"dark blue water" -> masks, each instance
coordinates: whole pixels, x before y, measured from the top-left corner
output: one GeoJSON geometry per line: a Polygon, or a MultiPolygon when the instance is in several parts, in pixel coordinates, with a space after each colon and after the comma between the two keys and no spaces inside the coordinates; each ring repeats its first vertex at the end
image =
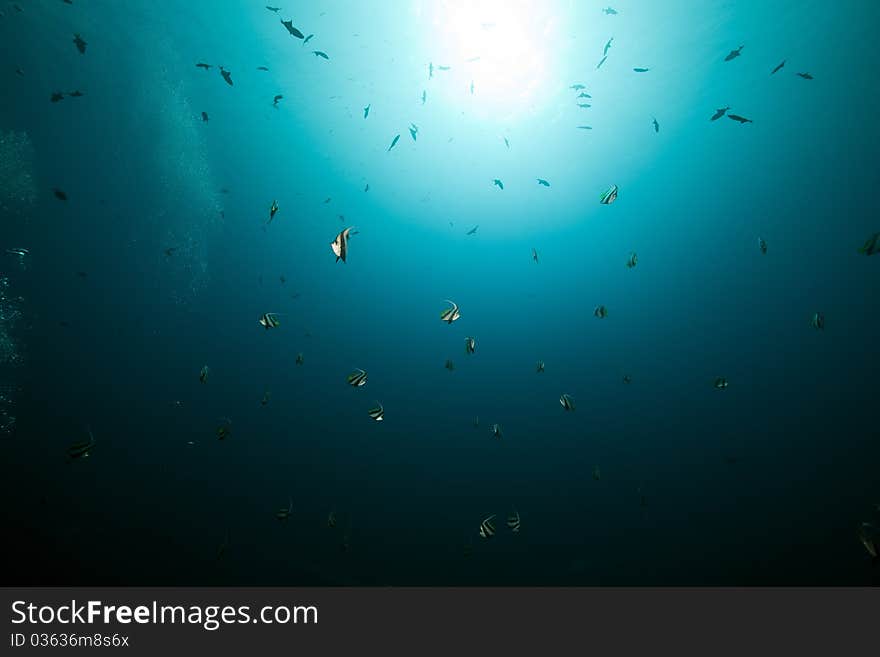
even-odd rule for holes
{"type": "Polygon", "coordinates": [[[3,6],[0,129],[2,279],[3,487],[8,582],[70,584],[872,584],[879,577],[856,533],[861,522],[878,522],[877,360],[879,260],[857,251],[879,227],[874,37],[880,10],[865,2],[615,2],[551,3],[288,3],[276,16],[261,3],[21,1],[3,6]],[[329,243],[343,227],[354,226],[347,263],[335,262],[329,243]],[[89,426],[98,443],[87,458],[68,463],[67,447],[86,438],[89,426]],[[462,317],[451,325],[438,321],[446,298],[459,304],[462,317]],[[277,312],[282,326],[266,332],[257,322],[264,312],[277,312]],[[356,367],[368,371],[367,385],[354,389],[345,380],[356,367]],[[494,513],[497,535],[482,540],[479,522],[494,513]],[[281,18],[314,37],[306,44],[286,32],[281,18]],[[725,106],[752,123],[709,117],[725,106]],[[616,183],[619,199],[602,206],[598,197],[616,183]],[[523,523],[517,535],[504,522],[515,508],[523,523]],[[386,410],[381,424],[366,413],[378,400],[386,410]],[[274,517],[290,498],[294,512],[286,522],[274,517]],[[216,439],[222,417],[231,421],[229,438],[216,439]],[[573,413],[559,405],[562,392],[576,401],[573,413]],[[827,321],[822,331],[809,326],[816,311],[827,321]],[[88,42],[83,55],[71,41],[77,32],[88,42]],[[465,336],[476,338],[476,354],[465,355],[465,336]],[[84,93],[49,102],[53,91],[84,93]],[[281,209],[266,225],[273,199],[281,209]]]}

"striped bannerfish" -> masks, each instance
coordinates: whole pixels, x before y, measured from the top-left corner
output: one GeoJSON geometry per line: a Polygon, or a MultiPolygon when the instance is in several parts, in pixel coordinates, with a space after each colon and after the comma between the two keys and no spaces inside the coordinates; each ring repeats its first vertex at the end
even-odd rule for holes
{"type": "Polygon", "coordinates": [[[369,410],[368,413],[371,418],[378,422],[384,421],[384,409],[383,405],[379,402],[377,402],[377,406],[369,410]]]}
{"type": "Polygon", "coordinates": [[[223,440],[228,437],[231,433],[231,426],[232,422],[227,418],[220,418],[221,424],[217,427],[216,432],[219,440],[223,440]]]}
{"type": "Polygon", "coordinates": [[[288,519],[292,511],[292,500],[293,499],[289,498],[289,504],[287,508],[283,508],[279,509],[276,513],[276,518],[280,521],[284,521],[288,519]]]}
{"type": "Polygon", "coordinates": [[[495,513],[482,521],[479,529],[479,533],[482,538],[486,539],[490,538],[495,535],[496,531],[495,527],[492,521],[495,517],[495,513]]]}
{"type": "Polygon", "coordinates": [[[69,447],[67,451],[68,455],[70,461],[89,457],[91,450],[95,447],[96,442],[89,426],[86,428],[90,438],[86,441],[76,442],[69,447]]]}
{"type": "Polygon", "coordinates": [[[515,508],[512,514],[509,515],[507,519],[507,525],[513,533],[519,533],[521,524],[520,516],[517,510],[515,508]]]}
{"type": "Polygon", "coordinates": [[[502,430],[501,425],[496,423],[497,424],[493,424],[489,431],[492,436],[501,439],[502,437],[502,430]]]}
{"type": "Polygon", "coordinates": [[[346,260],[348,247],[348,241],[352,228],[348,227],[341,231],[330,244],[333,251],[336,256],[336,263],[341,259],[346,264],[346,260]]]}
{"type": "Polygon", "coordinates": [[[758,241],[760,250],[762,254],[766,254],[767,252],[767,246],[766,242],[763,238],[759,237],[758,241]]]}
{"type": "Polygon", "coordinates": [[[624,375],[623,377],[623,381],[626,385],[627,384],[631,383],[632,378],[628,375],[624,375]]]}
{"type": "Polygon", "coordinates": [[[265,313],[259,320],[259,324],[263,326],[267,330],[280,326],[280,321],[277,316],[277,313],[265,313]]]}
{"type": "Polygon", "coordinates": [[[610,188],[600,195],[600,204],[610,204],[614,202],[617,198],[618,194],[618,186],[613,184],[610,188]]]}
{"type": "Polygon", "coordinates": [[[440,315],[441,321],[448,322],[446,323],[451,324],[455,321],[460,318],[460,314],[458,305],[454,302],[449,300],[444,300],[451,305],[451,307],[442,311],[440,315]]]}
{"type": "Polygon", "coordinates": [[[206,383],[208,378],[209,370],[208,366],[204,365],[200,371],[199,379],[202,384],[206,383]]]}
{"type": "Polygon", "coordinates": [[[535,248],[532,248],[532,258],[536,264],[539,262],[539,258],[538,253],[535,248]]]}
{"type": "Polygon", "coordinates": [[[867,239],[863,246],[859,250],[860,253],[870,256],[880,252],[880,233],[876,233],[867,239]]]}
{"type": "Polygon", "coordinates": [[[475,351],[475,339],[472,337],[465,337],[465,350],[466,354],[473,354],[475,351]]]}
{"type": "Polygon", "coordinates": [[[567,411],[575,411],[575,406],[572,398],[568,393],[563,393],[560,398],[560,402],[563,408],[567,411]]]}
{"type": "Polygon", "coordinates": [[[336,515],[334,511],[330,511],[328,515],[327,524],[328,528],[335,528],[337,523],[336,519],[336,515]]]}
{"type": "Polygon", "coordinates": [[[823,330],[825,325],[825,321],[824,314],[818,312],[813,315],[811,319],[811,325],[814,329],[819,330],[823,330]]]}
{"type": "Polygon", "coordinates": [[[714,382],[714,387],[717,389],[726,389],[728,386],[728,382],[726,378],[722,377],[717,377],[714,382]]]}
{"type": "Polygon", "coordinates": [[[298,353],[295,360],[296,365],[302,365],[304,362],[304,358],[302,353],[298,353]]]}
{"type": "Polygon", "coordinates": [[[367,377],[367,373],[363,369],[357,368],[354,372],[350,373],[347,377],[347,381],[351,386],[358,387],[362,386],[366,383],[367,377]]]}
{"type": "Polygon", "coordinates": [[[536,364],[536,372],[539,373],[543,373],[545,370],[545,365],[544,361],[538,361],[536,364]]]}
{"type": "Polygon", "coordinates": [[[599,305],[594,311],[594,316],[600,319],[604,319],[607,315],[607,308],[603,305],[599,305]]]}
{"type": "Polygon", "coordinates": [[[629,256],[626,264],[627,268],[633,268],[637,265],[638,259],[636,252],[632,252],[629,256]]]}
{"type": "Polygon", "coordinates": [[[453,361],[449,359],[447,359],[445,364],[445,368],[451,372],[455,369],[453,361]]]}

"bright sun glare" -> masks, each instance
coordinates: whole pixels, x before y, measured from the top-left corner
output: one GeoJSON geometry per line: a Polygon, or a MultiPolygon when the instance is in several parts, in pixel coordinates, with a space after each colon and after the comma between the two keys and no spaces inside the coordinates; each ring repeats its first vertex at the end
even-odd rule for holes
{"type": "Polygon", "coordinates": [[[455,87],[449,90],[449,95],[461,97],[471,93],[471,82],[477,107],[488,114],[501,111],[508,116],[529,110],[545,89],[552,64],[548,44],[553,42],[551,35],[553,24],[547,1],[503,0],[447,0],[436,4],[432,22],[434,31],[433,40],[439,49],[433,62],[435,78],[448,74],[455,87]],[[450,66],[450,71],[438,70],[438,66],[450,66]]]}

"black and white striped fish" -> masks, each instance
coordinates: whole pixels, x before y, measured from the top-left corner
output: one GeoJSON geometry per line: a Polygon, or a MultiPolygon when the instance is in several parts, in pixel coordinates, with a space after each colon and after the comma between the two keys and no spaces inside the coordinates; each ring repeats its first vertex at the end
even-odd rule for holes
{"type": "Polygon", "coordinates": [[[440,319],[446,323],[451,324],[455,321],[460,318],[459,306],[455,302],[448,300],[444,300],[451,305],[451,307],[442,311],[440,314],[440,319]]]}
{"type": "Polygon", "coordinates": [[[207,365],[204,365],[200,371],[199,379],[202,384],[206,383],[208,378],[209,372],[210,371],[207,365]]]}
{"type": "Polygon", "coordinates": [[[819,330],[824,330],[825,322],[825,318],[823,313],[816,312],[812,317],[810,324],[814,329],[819,330]]]}
{"type": "Polygon", "coordinates": [[[77,459],[86,458],[90,455],[91,451],[95,446],[96,442],[89,426],[87,429],[89,436],[89,440],[77,442],[71,445],[67,450],[68,456],[71,461],[77,459]]]}
{"type": "Polygon", "coordinates": [[[330,244],[333,251],[336,256],[336,263],[341,259],[344,263],[346,262],[348,247],[348,241],[352,230],[351,226],[341,231],[330,244]]]}
{"type": "Polygon", "coordinates": [[[726,389],[728,386],[728,380],[723,377],[717,377],[714,382],[714,387],[717,389],[726,389]]]}
{"type": "Polygon", "coordinates": [[[302,365],[304,362],[304,358],[302,353],[298,353],[295,360],[296,365],[302,365]]]}
{"type": "Polygon", "coordinates": [[[544,361],[537,361],[536,366],[536,372],[539,373],[543,373],[545,370],[545,365],[544,361]]]}
{"type": "Polygon", "coordinates": [[[367,378],[367,373],[363,369],[357,368],[354,372],[350,373],[347,377],[347,381],[351,386],[358,387],[365,385],[367,378]]]}
{"type": "Polygon", "coordinates": [[[475,339],[472,337],[465,337],[465,350],[466,354],[473,354],[475,351],[475,339]]]}
{"type": "Polygon", "coordinates": [[[637,265],[638,259],[637,255],[634,251],[633,253],[631,253],[627,261],[626,266],[629,268],[633,268],[637,265]]]}
{"type": "Polygon", "coordinates": [[[600,195],[600,204],[610,204],[614,202],[617,198],[618,194],[618,186],[613,184],[610,188],[600,195]]]}
{"type": "Polygon", "coordinates": [[[502,429],[500,424],[493,424],[489,431],[492,436],[499,439],[502,438],[502,429]]]}
{"type": "Polygon", "coordinates": [[[515,508],[512,513],[508,516],[507,521],[507,525],[513,533],[519,533],[521,524],[520,516],[517,510],[515,508]]]}
{"type": "Polygon", "coordinates": [[[330,511],[328,515],[327,524],[328,528],[335,528],[337,523],[335,511],[330,511]]]}
{"type": "Polygon", "coordinates": [[[607,315],[607,308],[603,305],[599,305],[594,311],[594,316],[600,319],[604,319],[607,315]]]}
{"type": "Polygon", "coordinates": [[[280,326],[280,321],[276,313],[265,313],[259,320],[259,324],[263,326],[267,330],[280,326]]]}
{"type": "Polygon", "coordinates": [[[368,413],[371,418],[378,422],[384,421],[384,408],[381,403],[377,402],[377,406],[369,410],[368,413]]]}
{"type": "Polygon", "coordinates": [[[560,398],[560,402],[563,408],[567,411],[571,411],[575,410],[575,406],[572,398],[568,393],[563,393],[560,398]]]}
{"type": "Polygon", "coordinates": [[[486,539],[490,538],[495,535],[496,531],[495,527],[492,521],[495,517],[495,513],[482,521],[480,525],[479,533],[482,538],[486,539]]]}
{"type": "Polygon", "coordinates": [[[859,249],[859,253],[870,256],[880,252],[880,233],[875,233],[865,241],[864,245],[859,249]]]}

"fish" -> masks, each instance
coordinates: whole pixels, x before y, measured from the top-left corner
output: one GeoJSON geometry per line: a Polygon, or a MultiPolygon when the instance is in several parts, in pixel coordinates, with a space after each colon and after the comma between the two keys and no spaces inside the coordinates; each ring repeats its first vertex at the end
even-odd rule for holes
{"type": "Polygon", "coordinates": [[[451,359],[447,359],[444,366],[447,370],[451,372],[455,369],[453,361],[451,359]]]}
{"type": "Polygon", "coordinates": [[[10,254],[15,255],[23,259],[29,254],[29,250],[25,248],[17,247],[15,248],[7,249],[6,252],[10,254]]]}
{"type": "Polygon", "coordinates": [[[814,329],[819,330],[824,330],[825,326],[825,318],[823,313],[815,312],[811,319],[810,324],[814,329]]]}
{"type": "Polygon", "coordinates": [[[593,469],[592,473],[593,479],[598,482],[601,478],[601,473],[600,469],[598,465],[596,465],[593,469]]]}
{"type": "Polygon", "coordinates": [[[266,6],[265,8],[271,12],[277,13],[282,8],[278,7],[266,6]]]}
{"type": "Polygon", "coordinates": [[[585,125],[581,125],[576,127],[579,129],[584,130],[592,130],[592,127],[590,126],[585,125]]]}
{"type": "Polygon", "coordinates": [[[474,84],[473,79],[470,84],[470,94],[473,95],[474,93],[474,84]]]}
{"type": "Polygon", "coordinates": [[[591,95],[585,92],[581,92],[577,97],[578,99],[583,98],[592,98],[591,95]]]}
{"type": "Polygon", "coordinates": [[[73,42],[80,54],[85,54],[86,50],[87,42],[83,40],[80,34],[75,34],[74,37],[73,42]]]}
{"type": "Polygon", "coordinates": [[[330,511],[327,520],[327,524],[328,528],[335,528],[337,523],[336,516],[334,511],[330,511]]]}
{"type": "Polygon", "coordinates": [[[421,95],[421,99],[422,105],[424,105],[426,101],[426,92],[424,89],[421,95]]]}
{"type": "Polygon", "coordinates": [[[716,389],[723,390],[727,388],[729,384],[727,379],[724,377],[717,377],[713,384],[716,389]]]}
{"type": "Polygon", "coordinates": [[[418,128],[415,124],[411,124],[409,131],[413,140],[415,141],[417,140],[418,128]]]}
{"type": "Polygon", "coordinates": [[[370,186],[368,182],[365,186],[364,190],[362,191],[367,192],[368,192],[370,188],[370,186]]]}
{"type": "Polygon", "coordinates": [[[637,266],[638,260],[637,254],[633,251],[629,256],[626,263],[627,268],[631,269],[637,266]]]}
{"type": "Polygon", "coordinates": [[[859,253],[869,256],[880,252],[880,232],[874,234],[866,240],[863,246],[859,249],[859,253]]]}
{"type": "Polygon", "coordinates": [[[265,72],[269,71],[269,68],[265,66],[259,66],[255,69],[261,71],[265,71],[265,72]]]}
{"type": "Polygon", "coordinates": [[[68,197],[66,193],[62,190],[58,188],[54,188],[53,193],[56,199],[63,201],[67,201],[68,197]]]}
{"type": "Polygon", "coordinates": [[[299,366],[303,365],[304,362],[304,358],[302,353],[298,353],[295,359],[295,363],[298,367],[299,366]]]}
{"type": "Polygon", "coordinates": [[[276,313],[266,313],[261,316],[259,320],[259,324],[263,326],[267,330],[278,327],[281,324],[278,318],[276,313]]]}
{"type": "Polygon", "coordinates": [[[585,103],[579,103],[577,104],[579,108],[590,108],[591,106],[591,104],[585,103]]]}
{"type": "Polygon", "coordinates": [[[493,514],[482,521],[479,528],[479,534],[482,538],[486,539],[490,538],[496,534],[496,530],[492,521],[496,516],[493,514]]]}
{"type": "Polygon", "coordinates": [[[545,371],[545,363],[543,360],[539,360],[536,364],[536,373],[544,373],[545,371]]]}
{"type": "Polygon", "coordinates": [[[315,56],[318,57],[324,58],[325,60],[329,60],[329,57],[325,52],[316,50],[317,51],[312,51],[315,56]]]}
{"type": "Polygon", "coordinates": [[[202,384],[206,383],[208,378],[209,372],[209,366],[205,365],[200,369],[199,379],[202,384]]]}
{"type": "Polygon", "coordinates": [[[270,207],[269,219],[265,222],[268,224],[273,220],[275,215],[279,209],[277,202],[278,201],[274,199],[270,207]]]}
{"type": "Polygon", "coordinates": [[[226,82],[229,86],[233,86],[233,82],[231,77],[231,73],[222,66],[220,68],[220,72],[222,76],[226,82]]]}
{"type": "Polygon", "coordinates": [[[714,121],[720,118],[725,115],[730,108],[730,106],[726,106],[728,107],[716,109],[715,113],[713,115],[710,119],[710,121],[714,121]]]}
{"type": "Polygon", "coordinates": [[[539,258],[538,253],[535,248],[532,248],[532,257],[533,261],[537,264],[539,262],[539,258]]]}
{"type": "Polygon", "coordinates": [[[68,92],[67,96],[72,97],[80,97],[84,96],[84,93],[78,90],[76,90],[72,92],[68,92]]]}
{"type": "Polygon", "coordinates": [[[220,418],[221,423],[216,429],[216,433],[218,437],[218,440],[223,440],[229,437],[231,433],[231,426],[232,422],[227,418],[220,418]]]}
{"type": "Polygon", "coordinates": [[[206,112],[202,111],[201,114],[201,118],[203,122],[208,122],[209,120],[208,114],[206,112]]]}
{"type": "Polygon", "coordinates": [[[390,145],[386,151],[390,152],[398,142],[400,137],[400,133],[393,138],[393,139],[390,145]]]}
{"type": "Polygon", "coordinates": [[[579,84],[574,84],[569,87],[569,88],[573,90],[578,91],[586,88],[585,85],[579,84]]]}
{"type": "Polygon", "coordinates": [[[785,66],[786,60],[782,60],[782,62],[775,67],[771,72],[771,76],[777,72],[785,66]]]}
{"type": "Polygon", "coordinates": [[[447,71],[451,70],[451,67],[449,66],[438,65],[437,69],[440,71],[447,71]]]}
{"type": "Polygon", "coordinates": [[[170,257],[176,252],[177,248],[175,247],[169,247],[164,250],[164,253],[166,257],[166,258],[170,257]]]}
{"type": "Polygon", "coordinates": [[[617,198],[618,194],[618,185],[611,185],[611,187],[602,194],[600,196],[600,204],[604,204],[609,205],[614,202],[617,198]]]}
{"type": "Polygon", "coordinates": [[[565,411],[575,411],[575,406],[572,398],[568,393],[563,393],[560,398],[560,403],[565,411]]]}
{"type": "Polygon", "coordinates": [[[612,43],[615,37],[611,37],[606,43],[604,47],[603,54],[603,55],[607,56],[607,53],[610,48],[612,43]]]}
{"type": "Polygon", "coordinates": [[[466,232],[466,235],[472,235],[476,234],[477,230],[479,227],[479,225],[475,225],[473,228],[466,232]]]}
{"type": "Polygon", "coordinates": [[[733,60],[741,55],[741,51],[744,47],[742,44],[740,47],[731,51],[724,59],[725,62],[733,60]]]}
{"type": "Polygon", "coordinates": [[[653,125],[656,133],[659,133],[659,124],[656,118],[655,117],[651,117],[653,118],[653,125]]]}
{"type": "Polygon", "coordinates": [[[596,70],[600,69],[607,59],[607,56],[603,56],[596,66],[596,70]]]}
{"type": "Polygon", "coordinates": [[[632,69],[635,72],[640,73],[647,72],[651,69],[648,68],[640,67],[636,67],[632,69]]]}
{"type": "Polygon", "coordinates": [[[365,119],[368,117],[371,106],[371,104],[369,104],[363,108],[363,118],[365,119]]]}
{"type": "Polygon", "coordinates": [[[431,62],[429,62],[429,68],[428,66],[429,74],[429,78],[430,80],[433,76],[433,63],[431,62]]]}
{"type": "Polygon", "coordinates": [[[265,406],[268,404],[271,394],[269,390],[268,389],[264,391],[264,394],[261,400],[261,406],[265,406]]]}
{"type": "Polygon", "coordinates": [[[878,563],[877,536],[877,528],[873,525],[871,523],[863,522],[859,527],[857,535],[860,541],[872,559],[872,563],[878,563]]]}
{"type": "Polygon", "coordinates": [[[498,187],[499,187],[503,192],[504,188],[503,182],[499,179],[494,179],[493,184],[494,185],[498,187]]]}
{"type": "Polygon", "coordinates": [[[795,74],[804,79],[809,80],[813,80],[814,78],[810,73],[806,72],[799,72],[795,74]]]}
{"type": "Polygon", "coordinates": [[[600,319],[603,319],[607,317],[607,310],[604,305],[600,305],[595,308],[594,312],[594,316],[600,319]]]}
{"type": "Polygon", "coordinates": [[[550,183],[545,179],[542,179],[538,178],[537,180],[538,184],[546,187],[550,187],[550,183]]]}
{"type": "Polygon", "coordinates": [[[376,402],[376,406],[368,410],[368,414],[374,421],[379,422],[384,421],[384,407],[380,402],[376,402]]]}
{"type": "Polygon", "coordinates": [[[742,124],[754,122],[752,120],[735,114],[728,114],[728,118],[732,120],[736,121],[742,124]]]}
{"type": "Polygon", "coordinates": [[[292,512],[292,500],[290,497],[288,507],[279,509],[275,514],[276,518],[280,521],[286,521],[289,517],[292,512]]]}
{"type": "Polygon", "coordinates": [[[519,533],[521,525],[521,520],[518,512],[515,508],[512,513],[508,516],[507,521],[507,525],[513,533],[519,533]]]}
{"type": "Polygon", "coordinates": [[[501,425],[496,423],[491,426],[489,433],[494,437],[500,439],[502,438],[502,429],[501,425]]]}
{"type": "Polygon", "coordinates": [[[504,137],[503,139],[506,146],[509,150],[510,146],[509,141],[507,137],[504,137]]]}
{"type": "Polygon", "coordinates": [[[767,244],[765,240],[759,236],[758,240],[759,248],[762,254],[766,254],[767,252],[767,244]]]}
{"type": "Polygon", "coordinates": [[[617,15],[618,13],[617,11],[609,6],[601,11],[607,15],[617,15]]]}
{"type": "Polygon", "coordinates": [[[357,368],[353,372],[348,375],[346,379],[347,383],[353,387],[360,387],[366,384],[367,378],[367,371],[357,368]]]}
{"type": "Polygon", "coordinates": [[[336,256],[336,262],[341,260],[346,263],[349,236],[353,228],[349,227],[341,231],[330,244],[333,252],[336,256]]]}
{"type": "Polygon", "coordinates": [[[455,302],[448,300],[444,300],[451,305],[451,307],[443,310],[440,314],[441,321],[451,324],[460,318],[459,306],[455,302]]]}
{"type": "Polygon", "coordinates": [[[306,36],[302,44],[303,46],[309,42],[314,36],[314,34],[308,34],[310,35],[306,36]]]}
{"type": "Polygon", "coordinates": [[[325,204],[329,203],[331,201],[331,197],[327,197],[323,202],[325,204]]]}
{"type": "Polygon", "coordinates": [[[304,37],[303,33],[292,25],[292,18],[285,22],[282,18],[280,23],[288,30],[289,34],[297,38],[303,39],[304,37]]]}
{"type": "Polygon", "coordinates": [[[96,445],[96,441],[89,426],[86,427],[89,439],[85,441],[79,441],[74,443],[68,447],[67,452],[69,462],[74,460],[87,458],[96,445]]]}
{"type": "Polygon", "coordinates": [[[273,107],[277,108],[278,104],[278,102],[284,98],[283,94],[278,94],[273,97],[273,107]]]}
{"type": "Polygon", "coordinates": [[[465,337],[465,354],[475,354],[475,339],[472,337],[465,337]]]}
{"type": "Polygon", "coordinates": [[[59,101],[63,100],[64,96],[65,95],[61,92],[53,92],[50,97],[50,102],[55,103],[59,102],[59,101]]]}
{"type": "Polygon", "coordinates": [[[208,70],[214,66],[211,65],[206,63],[200,62],[195,65],[195,66],[201,68],[202,68],[207,71],[208,70]]]}

